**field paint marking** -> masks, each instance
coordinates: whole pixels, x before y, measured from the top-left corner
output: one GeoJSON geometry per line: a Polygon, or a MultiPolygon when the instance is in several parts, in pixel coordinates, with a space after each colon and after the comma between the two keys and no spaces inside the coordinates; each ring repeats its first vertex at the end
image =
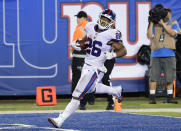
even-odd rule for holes
{"type": "Polygon", "coordinates": [[[2,129],[23,129],[21,128],[25,129],[24,128],[39,129],[49,129],[53,130],[68,131],[78,131],[80,130],[66,129],[60,129],[56,128],[44,127],[39,127],[35,125],[31,125],[21,124],[0,124],[0,126],[8,126],[6,127],[0,127],[0,131],[2,129]],[[11,126],[13,127],[10,127],[11,126]]]}

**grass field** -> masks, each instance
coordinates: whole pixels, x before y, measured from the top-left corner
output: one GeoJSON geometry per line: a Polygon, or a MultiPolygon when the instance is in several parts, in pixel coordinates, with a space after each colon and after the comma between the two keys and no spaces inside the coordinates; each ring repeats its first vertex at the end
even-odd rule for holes
{"type": "MultiPolygon", "coordinates": [[[[165,98],[157,98],[157,104],[148,104],[148,98],[144,97],[124,97],[124,101],[122,103],[122,109],[161,109],[171,109],[167,112],[135,112],[133,111],[132,113],[142,114],[157,115],[172,116],[177,117],[181,117],[181,98],[175,98],[177,99],[179,103],[177,104],[173,104],[163,103],[163,100],[167,99],[165,98]],[[180,109],[180,112],[176,112],[172,111],[173,107],[175,109],[180,109]]],[[[23,99],[21,100],[0,100],[0,111],[31,111],[50,110],[63,110],[70,100],[71,99],[57,99],[57,105],[51,106],[37,106],[36,104],[36,100],[34,99],[23,99]]],[[[95,103],[94,105],[87,105],[87,110],[105,110],[107,105],[107,103],[106,98],[96,98],[95,103]]]]}

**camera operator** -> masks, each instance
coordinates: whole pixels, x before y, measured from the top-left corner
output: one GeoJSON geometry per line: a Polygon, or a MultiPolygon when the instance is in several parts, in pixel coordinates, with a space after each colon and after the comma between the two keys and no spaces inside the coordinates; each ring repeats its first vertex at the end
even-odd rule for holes
{"type": "MultiPolygon", "coordinates": [[[[163,14],[161,19],[160,20],[157,16],[160,14],[154,15],[158,18],[152,18],[153,16],[149,16],[149,23],[147,31],[147,36],[151,41],[151,54],[150,69],[149,88],[150,94],[150,98],[149,103],[152,104],[156,104],[155,94],[156,90],[156,83],[158,82],[160,75],[163,70],[166,79],[167,95],[168,96],[167,103],[172,103],[176,104],[178,103],[173,97],[173,83],[176,79],[176,64],[175,53],[174,51],[176,47],[175,46],[175,38],[177,34],[178,30],[178,25],[176,20],[171,20],[171,18],[172,14],[170,9],[166,8],[159,7],[163,12],[164,15],[165,11],[167,15],[163,18],[163,14]]],[[[157,10],[159,9],[155,7],[156,11],[157,10]]]]}

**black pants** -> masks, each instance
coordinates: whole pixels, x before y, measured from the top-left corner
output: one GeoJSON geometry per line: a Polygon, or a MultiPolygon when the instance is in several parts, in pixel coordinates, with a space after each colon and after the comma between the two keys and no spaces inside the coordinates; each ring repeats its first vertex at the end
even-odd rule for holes
{"type": "MultiPolygon", "coordinates": [[[[79,58],[73,57],[72,60],[72,93],[76,87],[77,84],[80,78],[83,65],[84,65],[84,58],[79,58]]],[[[84,98],[80,101],[80,106],[85,106],[88,101],[94,101],[95,97],[94,99],[94,94],[92,93],[87,93],[89,94],[85,94],[84,98]]]]}
{"type": "MultiPolygon", "coordinates": [[[[113,69],[115,63],[115,59],[110,59],[112,60],[106,60],[104,64],[104,65],[107,69],[107,71],[104,75],[102,79],[102,83],[108,86],[110,86],[110,77],[109,77],[113,69]]],[[[110,103],[110,105],[114,104],[114,102],[112,98],[112,95],[108,95],[107,93],[107,100],[109,105],[110,103]]]]}
{"type": "Polygon", "coordinates": [[[83,65],[84,65],[84,58],[79,58],[73,57],[72,60],[72,94],[80,78],[83,65]]]}

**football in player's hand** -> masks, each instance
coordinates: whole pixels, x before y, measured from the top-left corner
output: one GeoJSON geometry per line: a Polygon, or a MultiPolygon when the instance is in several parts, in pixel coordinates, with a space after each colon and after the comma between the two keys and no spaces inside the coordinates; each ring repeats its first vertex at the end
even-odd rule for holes
{"type": "Polygon", "coordinates": [[[79,44],[78,47],[80,47],[82,49],[86,49],[88,47],[88,43],[87,45],[86,40],[78,40],[77,44],[78,43],[79,44]]]}

